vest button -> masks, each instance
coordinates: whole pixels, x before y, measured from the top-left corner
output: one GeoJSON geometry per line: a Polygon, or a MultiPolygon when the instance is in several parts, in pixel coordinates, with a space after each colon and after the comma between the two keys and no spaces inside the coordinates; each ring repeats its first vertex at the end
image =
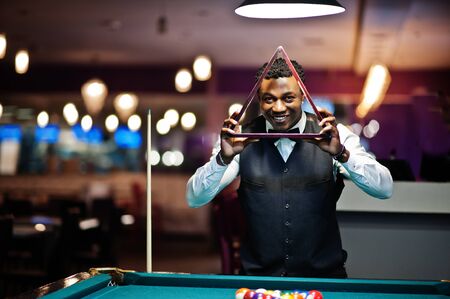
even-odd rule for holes
{"type": "Polygon", "coordinates": [[[285,221],[285,226],[289,226],[290,225],[290,221],[285,221]]]}
{"type": "Polygon", "coordinates": [[[289,260],[289,255],[286,255],[285,258],[285,260],[289,260]]]}
{"type": "Polygon", "coordinates": [[[287,203],[285,206],[286,209],[289,209],[290,205],[287,203]]]}
{"type": "Polygon", "coordinates": [[[290,243],[290,239],[288,238],[286,238],[285,241],[286,244],[289,244],[290,243]]]}
{"type": "Polygon", "coordinates": [[[283,169],[283,172],[286,173],[289,171],[287,167],[283,169]]]}
{"type": "Polygon", "coordinates": [[[281,271],[281,276],[287,276],[287,273],[283,271],[282,273],[281,271]]]}

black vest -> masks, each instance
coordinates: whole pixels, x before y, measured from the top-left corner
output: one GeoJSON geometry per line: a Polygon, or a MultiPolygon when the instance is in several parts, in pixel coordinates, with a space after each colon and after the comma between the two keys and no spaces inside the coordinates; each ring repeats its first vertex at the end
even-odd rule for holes
{"type": "MultiPolygon", "coordinates": [[[[251,275],[267,275],[310,276],[325,274],[342,266],[346,258],[346,253],[342,249],[340,235],[336,217],[336,203],[344,187],[342,179],[339,175],[338,180],[334,181],[332,160],[329,154],[323,151],[317,146],[299,139],[288,159],[285,163],[272,139],[260,139],[260,141],[249,145],[240,155],[240,173],[241,181],[238,193],[247,223],[247,236],[243,243],[241,254],[243,273],[251,275]]],[[[251,132],[265,132],[265,119],[260,116],[243,131],[251,132]]],[[[314,115],[308,113],[305,134],[320,131],[314,115]]]]}

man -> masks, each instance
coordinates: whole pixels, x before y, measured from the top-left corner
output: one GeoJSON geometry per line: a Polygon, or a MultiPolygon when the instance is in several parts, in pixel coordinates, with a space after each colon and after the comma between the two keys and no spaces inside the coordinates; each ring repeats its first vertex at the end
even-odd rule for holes
{"type": "MultiPolygon", "coordinates": [[[[342,175],[350,179],[365,192],[380,199],[389,198],[392,193],[393,184],[390,172],[363,149],[358,137],[341,124],[337,125],[335,117],[325,110],[319,109],[324,117],[319,123],[316,116],[302,111],[301,107],[304,96],[284,59],[277,58],[262,82],[258,94],[261,114],[243,130],[250,132],[286,131],[294,129],[302,133],[315,133],[328,134],[330,138],[309,140],[267,139],[229,138],[227,133],[240,130],[238,122],[231,117],[225,120],[221,133],[221,140],[214,150],[210,161],[196,171],[187,183],[187,202],[192,207],[199,207],[209,202],[240,174],[238,194],[245,216],[247,227],[247,235],[241,250],[242,274],[254,275],[329,277],[346,277],[345,267],[346,253],[342,248],[339,230],[336,218],[336,203],[344,186],[342,175]]],[[[304,82],[303,70],[299,64],[291,61],[304,82]]],[[[265,65],[259,71],[257,76],[261,75],[265,65]]]]}

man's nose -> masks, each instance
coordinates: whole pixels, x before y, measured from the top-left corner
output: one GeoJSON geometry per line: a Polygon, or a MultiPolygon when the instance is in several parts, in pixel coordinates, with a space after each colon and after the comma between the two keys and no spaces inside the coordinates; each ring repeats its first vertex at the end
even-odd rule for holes
{"type": "Polygon", "coordinates": [[[274,103],[274,104],[272,108],[273,111],[276,112],[284,112],[286,109],[286,107],[283,101],[279,99],[274,103]]]}

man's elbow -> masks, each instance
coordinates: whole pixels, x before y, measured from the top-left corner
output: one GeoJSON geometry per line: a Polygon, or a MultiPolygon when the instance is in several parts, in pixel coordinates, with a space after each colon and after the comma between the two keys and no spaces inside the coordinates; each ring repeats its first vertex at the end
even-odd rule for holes
{"type": "Polygon", "coordinates": [[[392,178],[391,180],[384,188],[379,190],[376,195],[377,198],[383,200],[391,198],[393,194],[393,185],[392,178]]]}
{"type": "Polygon", "coordinates": [[[202,199],[198,196],[197,196],[191,192],[188,192],[185,197],[188,205],[191,208],[197,208],[201,207],[209,202],[210,201],[200,200],[202,199]]]}
{"type": "Polygon", "coordinates": [[[200,206],[196,201],[191,194],[187,193],[185,199],[186,197],[186,201],[190,209],[191,208],[196,208],[200,206]]]}
{"type": "Polygon", "coordinates": [[[189,208],[197,208],[202,206],[203,205],[199,204],[196,202],[192,200],[187,199],[187,201],[189,208]]]}
{"type": "Polygon", "coordinates": [[[391,190],[382,192],[378,197],[377,195],[378,199],[386,200],[384,199],[390,199],[392,196],[393,192],[392,188],[391,190]]]}

